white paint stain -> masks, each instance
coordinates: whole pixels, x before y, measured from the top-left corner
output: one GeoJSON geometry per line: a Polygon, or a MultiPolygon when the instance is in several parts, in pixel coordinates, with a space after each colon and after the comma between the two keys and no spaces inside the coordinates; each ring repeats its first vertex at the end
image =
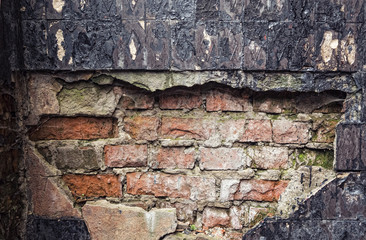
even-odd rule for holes
{"type": "Polygon", "coordinates": [[[357,48],[355,42],[354,36],[350,34],[346,36],[346,38],[341,41],[341,49],[342,57],[344,61],[349,63],[350,65],[354,64],[354,63],[356,59],[356,52],[357,48]]]}
{"type": "Polygon", "coordinates": [[[70,66],[73,62],[73,58],[71,56],[68,63],[70,66]]]}
{"type": "Polygon", "coordinates": [[[132,0],[131,3],[134,8],[136,4],[136,1],[134,0],[132,0]]]}
{"type": "Polygon", "coordinates": [[[145,220],[147,224],[146,224],[148,228],[150,233],[153,233],[155,229],[156,221],[156,213],[152,211],[150,212],[146,212],[145,215],[145,220]]]}
{"type": "Polygon", "coordinates": [[[145,29],[145,26],[144,21],[139,21],[140,26],[144,29],[145,29]]]}
{"type": "Polygon", "coordinates": [[[132,37],[129,45],[129,48],[132,60],[135,60],[136,59],[137,51],[136,45],[134,40],[132,37]]]}
{"type": "Polygon", "coordinates": [[[211,38],[207,33],[205,29],[204,28],[203,35],[203,39],[207,41],[208,43],[207,47],[205,51],[206,54],[208,55],[210,52],[212,47],[212,43],[211,38]]]}
{"type": "Polygon", "coordinates": [[[331,31],[327,31],[324,33],[323,40],[321,46],[321,54],[322,58],[325,63],[329,62],[331,59],[333,54],[333,50],[337,48],[338,46],[338,40],[336,39],[333,40],[333,34],[331,31]]]}
{"type": "Polygon", "coordinates": [[[80,0],[81,11],[82,10],[84,10],[86,4],[86,0],[80,0]]]}
{"type": "Polygon", "coordinates": [[[55,34],[57,41],[57,56],[60,61],[62,61],[65,56],[65,50],[63,46],[62,45],[62,44],[64,41],[63,31],[60,29],[56,32],[56,36],[55,34]]]}
{"type": "Polygon", "coordinates": [[[62,12],[62,10],[65,4],[65,1],[63,0],[53,0],[52,4],[54,9],[58,12],[60,12],[58,13],[62,12]]]}

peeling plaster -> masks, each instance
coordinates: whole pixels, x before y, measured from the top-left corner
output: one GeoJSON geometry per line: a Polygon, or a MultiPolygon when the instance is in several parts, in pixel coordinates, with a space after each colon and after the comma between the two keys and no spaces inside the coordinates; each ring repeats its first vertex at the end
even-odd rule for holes
{"type": "Polygon", "coordinates": [[[63,0],[53,0],[52,5],[55,10],[59,13],[61,13],[65,4],[65,1],[63,0]]]}
{"type": "Polygon", "coordinates": [[[65,50],[62,44],[63,42],[64,44],[64,39],[63,32],[60,28],[56,33],[57,45],[57,56],[60,61],[63,61],[63,59],[65,56],[65,50]]]}

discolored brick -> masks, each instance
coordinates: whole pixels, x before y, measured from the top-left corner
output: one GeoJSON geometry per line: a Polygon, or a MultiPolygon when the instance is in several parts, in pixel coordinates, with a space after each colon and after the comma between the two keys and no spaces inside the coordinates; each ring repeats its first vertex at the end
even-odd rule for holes
{"type": "Polygon", "coordinates": [[[272,140],[272,126],[270,120],[248,120],[245,126],[243,135],[241,137],[239,141],[242,142],[271,142],[272,140]]]}
{"type": "Polygon", "coordinates": [[[140,140],[146,140],[151,141],[156,140],[158,136],[159,118],[155,117],[141,116],[133,116],[131,117],[125,117],[124,120],[124,129],[133,139],[140,140]]]}
{"type": "Polygon", "coordinates": [[[172,148],[161,147],[157,152],[153,160],[149,163],[151,164],[153,168],[159,169],[163,169],[167,168],[172,169],[178,168],[185,169],[191,169],[194,167],[195,161],[195,151],[193,148],[187,149],[183,147],[170,147],[172,148]]]}
{"type": "Polygon", "coordinates": [[[147,166],[147,159],[148,151],[146,145],[116,145],[118,146],[107,145],[104,149],[105,164],[109,167],[142,167],[147,166]]]}
{"type": "Polygon", "coordinates": [[[285,120],[277,120],[273,121],[273,138],[274,142],[279,143],[292,143],[305,144],[308,142],[309,138],[309,127],[307,123],[301,122],[296,122],[285,120]]]}

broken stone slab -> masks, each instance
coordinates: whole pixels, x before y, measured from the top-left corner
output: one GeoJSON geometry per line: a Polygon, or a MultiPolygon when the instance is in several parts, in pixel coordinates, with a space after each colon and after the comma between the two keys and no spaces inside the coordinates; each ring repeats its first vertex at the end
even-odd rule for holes
{"type": "Polygon", "coordinates": [[[165,235],[174,232],[177,226],[176,209],[172,208],[158,209],[153,209],[148,212],[141,208],[137,207],[131,207],[120,204],[114,204],[110,203],[105,200],[100,200],[100,201],[88,203],[83,207],[82,211],[92,239],[119,239],[124,240],[159,239],[165,235]]]}

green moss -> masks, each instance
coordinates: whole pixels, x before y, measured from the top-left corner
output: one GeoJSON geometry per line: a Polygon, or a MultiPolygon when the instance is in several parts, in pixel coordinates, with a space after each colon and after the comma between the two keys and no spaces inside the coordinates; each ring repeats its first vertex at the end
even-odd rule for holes
{"type": "Polygon", "coordinates": [[[331,169],[333,168],[333,164],[334,158],[333,151],[324,151],[322,152],[318,152],[315,158],[313,165],[320,166],[327,169],[331,169]]]}
{"type": "Polygon", "coordinates": [[[268,114],[268,117],[272,120],[279,120],[277,119],[281,116],[278,114],[268,114]]]}

